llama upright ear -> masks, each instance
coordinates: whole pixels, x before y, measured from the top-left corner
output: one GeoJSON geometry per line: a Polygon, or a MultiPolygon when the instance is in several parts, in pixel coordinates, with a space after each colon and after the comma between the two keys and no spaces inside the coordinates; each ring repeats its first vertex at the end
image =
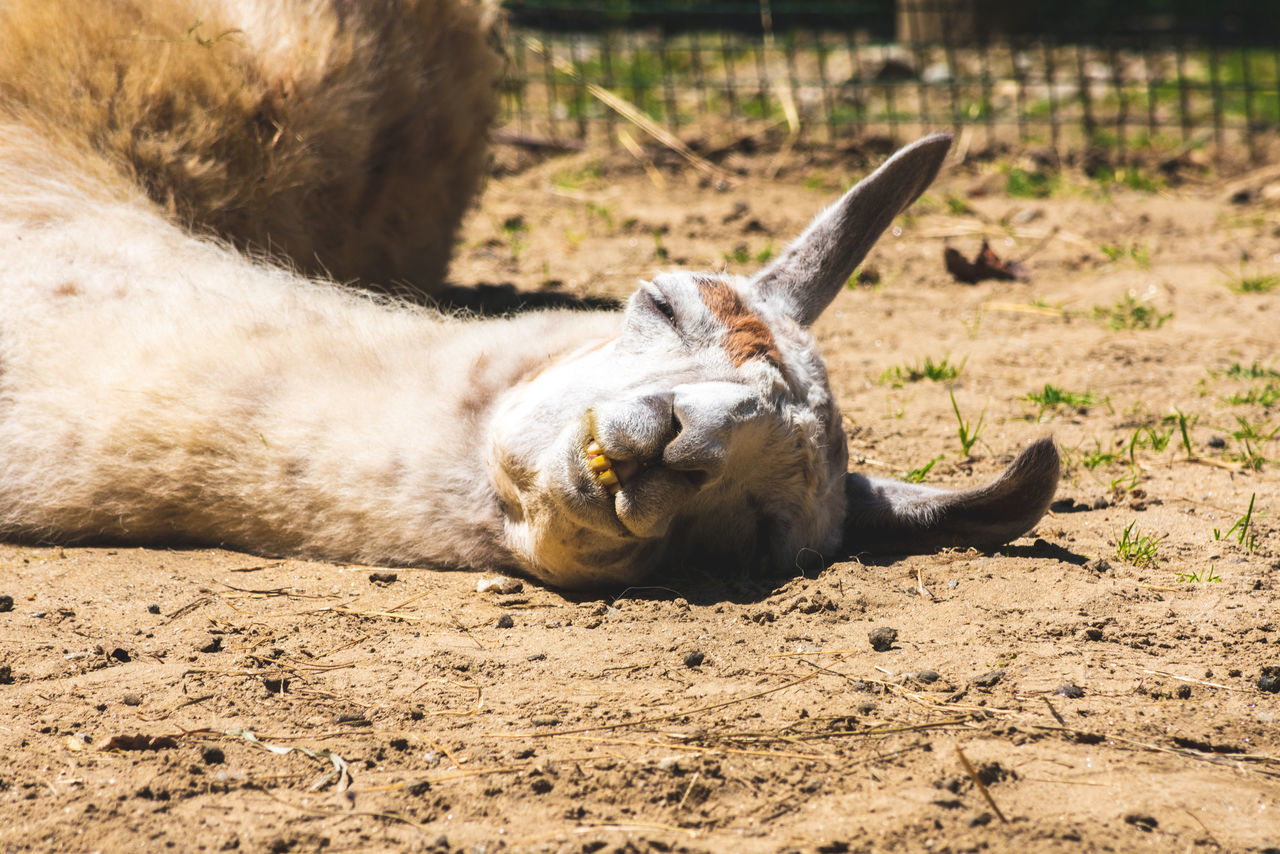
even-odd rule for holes
{"type": "Polygon", "coordinates": [[[780,303],[789,314],[804,326],[812,324],[839,292],[880,235],[898,214],[919,197],[938,173],[952,140],[950,133],[937,133],[919,140],[900,150],[874,172],[849,190],[841,199],[818,216],[808,229],[773,262],[754,277],[753,285],[760,297],[780,303]]]}

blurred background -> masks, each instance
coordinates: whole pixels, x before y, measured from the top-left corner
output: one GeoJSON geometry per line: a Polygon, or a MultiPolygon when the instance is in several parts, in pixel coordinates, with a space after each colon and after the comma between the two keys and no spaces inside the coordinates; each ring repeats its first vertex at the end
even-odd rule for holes
{"type": "Polygon", "coordinates": [[[668,150],[682,146],[711,159],[726,152],[838,146],[886,148],[929,130],[953,128],[960,156],[1027,152],[1048,165],[1071,164],[1097,176],[1140,181],[1147,171],[1123,171],[1127,164],[1158,166],[1197,158],[1229,172],[1275,161],[1280,127],[1280,3],[1275,0],[1128,0],[763,0],[506,0],[508,71],[503,90],[499,140],[531,148],[571,150],[597,144],[635,149],[656,143],[668,150]]]}

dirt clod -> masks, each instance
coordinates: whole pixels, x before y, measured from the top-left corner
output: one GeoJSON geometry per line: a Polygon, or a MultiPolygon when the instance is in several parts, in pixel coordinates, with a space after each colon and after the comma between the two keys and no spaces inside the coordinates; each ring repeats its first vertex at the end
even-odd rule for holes
{"type": "Polygon", "coordinates": [[[225,762],[225,754],[221,747],[214,745],[204,745],[200,751],[202,761],[207,765],[221,764],[225,762]]]}
{"type": "Polygon", "coordinates": [[[685,666],[689,668],[695,668],[701,666],[705,659],[704,653],[698,650],[694,650],[685,654],[683,661],[685,666]]]}
{"type": "Polygon", "coordinates": [[[1267,693],[1280,693],[1280,666],[1264,666],[1257,682],[1258,689],[1267,693]]]}
{"type": "Polygon", "coordinates": [[[369,574],[368,578],[371,583],[384,586],[398,581],[398,573],[389,571],[376,571],[369,574]]]}
{"type": "Polygon", "coordinates": [[[898,630],[891,627],[877,627],[869,632],[868,637],[871,646],[873,650],[882,652],[890,650],[898,637],[898,630]]]}
{"type": "Polygon", "coordinates": [[[496,627],[502,629],[508,629],[514,627],[514,620],[511,614],[501,614],[496,623],[496,627]]]}
{"type": "Polygon", "coordinates": [[[0,595],[0,613],[13,611],[14,606],[14,600],[12,596],[7,594],[0,595]]]}

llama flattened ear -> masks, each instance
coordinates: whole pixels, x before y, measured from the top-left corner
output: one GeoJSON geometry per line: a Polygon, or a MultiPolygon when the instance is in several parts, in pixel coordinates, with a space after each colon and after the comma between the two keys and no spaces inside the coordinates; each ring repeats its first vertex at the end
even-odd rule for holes
{"type": "Polygon", "coordinates": [[[886,553],[920,553],[946,547],[996,548],[1027,532],[1040,520],[1052,501],[1060,475],[1060,456],[1052,439],[1046,438],[1032,443],[991,483],[974,489],[950,492],[918,484],[847,474],[845,485],[847,505],[843,544],[846,554],[855,555],[865,550],[886,553]]]}
{"type": "Polygon", "coordinates": [[[758,294],[765,299],[778,302],[803,326],[811,325],[839,292],[880,235],[898,214],[919,197],[938,173],[952,140],[950,133],[937,133],[917,141],[900,150],[874,172],[852,188],[837,202],[817,217],[807,230],[771,264],[756,275],[752,283],[758,294]]]}

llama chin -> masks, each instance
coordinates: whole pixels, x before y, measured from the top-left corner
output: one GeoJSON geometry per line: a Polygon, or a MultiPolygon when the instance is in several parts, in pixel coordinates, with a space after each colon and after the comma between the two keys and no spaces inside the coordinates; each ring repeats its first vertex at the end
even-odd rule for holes
{"type": "MultiPolygon", "coordinates": [[[[491,320],[465,320],[308,278],[244,251],[250,238],[206,215],[192,228],[173,211],[197,210],[176,183],[163,203],[137,163],[128,170],[88,143],[92,129],[48,111],[19,110],[12,90],[0,88],[0,253],[14,262],[0,277],[0,537],[44,542],[220,545],[257,553],[378,564],[522,572],[560,588],[589,588],[634,583],[661,567],[791,568],[807,552],[834,558],[869,549],[903,552],[957,545],[997,546],[1029,530],[1046,510],[1058,481],[1059,455],[1048,438],[1031,445],[991,485],[958,493],[850,473],[842,422],[811,328],[884,229],[934,179],[950,146],[950,135],[934,134],[905,147],[826,210],[785,252],[753,277],[666,272],[641,285],[622,311],[549,311],[491,320]]],[[[366,248],[350,256],[360,276],[382,271],[378,244],[359,244],[365,222],[324,226],[366,248]]],[[[261,44],[248,33],[236,49],[268,67],[290,41],[261,44]]],[[[322,124],[309,129],[319,150],[342,145],[347,129],[322,124]]],[[[424,24],[428,1],[376,5],[424,24]]],[[[102,4],[147,15],[177,8],[174,1],[102,4]]],[[[270,207],[270,196],[249,204],[244,217],[307,217],[270,207]]],[[[331,74],[324,86],[382,86],[356,68],[354,80],[331,74]]],[[[14,2],[0,18],[9,27],[37,6],[14,2]]],[[[296,0],[288,9],[333,12],[331,4],[296,0]]],[[[283,247],[298,265],[310,242],[283,247]]]]}

